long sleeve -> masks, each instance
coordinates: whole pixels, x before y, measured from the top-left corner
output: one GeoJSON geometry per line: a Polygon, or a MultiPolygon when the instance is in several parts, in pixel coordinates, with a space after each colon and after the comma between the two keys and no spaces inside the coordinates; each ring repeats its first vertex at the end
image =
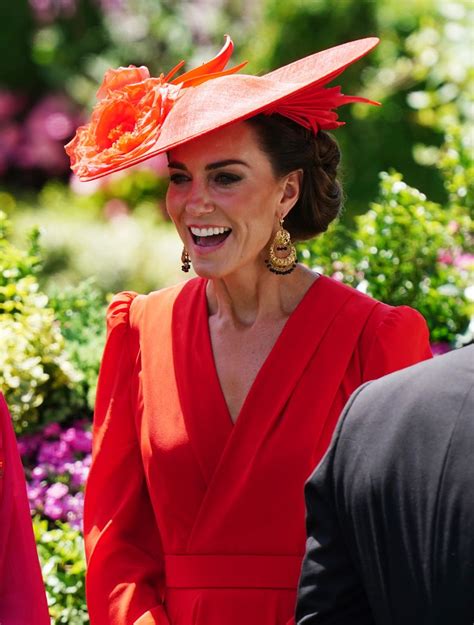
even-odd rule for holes
{"type": "Polygon", "coordinates": [[[407,306],[391,307],[380,303],[363,336],[361,354],[361,366],[363,382],[375,379],[432,357],[429,341],[429,331],[424,318],[418,311],[407,306]]]}
{"type": "Polygon", "coordinates": [[[305,488],[307,538],[306,549],[299,585],[296,612],[296,625],[374,625],[369,603],[359,575],[353,563],[340,527],[334,496],[335,491],[333,467],[339,436],[346,415],[363,386],[352,396],[346,407],[335,432],[331,446],[316,470],[307,481],[305,488]]]}
{"type": "Polygon", "coordinates": [[[170,625],[163,605],[164,567],[161,540],[150,500],[139,447],[132,396],[132,377],[134,366],[131,354],[129,312],[136,293],[124,292],[115,296],[107,310],[107,338],[99,375],[94,418],[93,443],[93,459],[85,496],[84,529],[87,564],[86,589],[91,625],[170,625]]]}
{"type": "Polygon", "coordinates": [[[0,393],[0,607],[0,621],[2,625],[48,625],[50,621],[32,527],[27,497],[24,474],[9,413],[3,397],[0,393]]]}

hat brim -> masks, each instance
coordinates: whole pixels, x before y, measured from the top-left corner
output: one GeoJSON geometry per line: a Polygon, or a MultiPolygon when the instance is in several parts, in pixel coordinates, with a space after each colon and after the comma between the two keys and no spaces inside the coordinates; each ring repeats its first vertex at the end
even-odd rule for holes
{"type": "Polygon", "coordinates": [[[339,45],[303,58],[260,77],[242,74],[237,74],[216,78],[198,86],[185,89],[164,121],[157,141],[148,151],[115,167],[88,177],[89,181],[130,167],[230,124],[245,120],[269,109],[306,89],[327,83],[338,75],[347,67],[368,53],[380,42],[375,36],[339,45]]]}

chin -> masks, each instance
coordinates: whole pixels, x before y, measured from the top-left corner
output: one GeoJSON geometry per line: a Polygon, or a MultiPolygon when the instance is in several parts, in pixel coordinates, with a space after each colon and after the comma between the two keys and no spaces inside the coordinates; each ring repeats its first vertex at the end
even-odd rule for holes
{"type": "Polygon", "coordinates": [[[212,264],[206,265],[206,263],[199,263],[192,263],[193,270],[197,276],[211,280],[214,279],[221,279],[227,276],[232,272],[228,270],[227,271],[212,264]]]}

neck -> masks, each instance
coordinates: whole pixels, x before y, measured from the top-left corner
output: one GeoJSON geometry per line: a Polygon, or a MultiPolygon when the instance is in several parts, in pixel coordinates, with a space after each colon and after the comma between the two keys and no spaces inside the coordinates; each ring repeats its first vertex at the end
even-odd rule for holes
{"type": "Polygon", "coordinates": [[[299,264],[291,274],[281,276],[273,274],[262,264],[261,268],[250,268],[225,277],[210,280],[207,287],[207,296],[210,315],[216,315],[238,327],[249,327],[263,320],[273,320],[288,317],[297,305],[307,290],[318,276],[299,264]]]}

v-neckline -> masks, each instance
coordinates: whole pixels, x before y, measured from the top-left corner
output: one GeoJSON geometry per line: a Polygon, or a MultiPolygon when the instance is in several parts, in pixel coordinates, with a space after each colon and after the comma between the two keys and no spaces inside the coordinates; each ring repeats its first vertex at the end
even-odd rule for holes
{"type": "Polygon", "coordinates": [[[241,467],[242,458],[250,458],[255,447],[261,444],[261,438],[288,402],[300,378],[334,320],[353,295],[353,290],[340,284],[325,276],[320,276],[308,289],[288,319],[265,362],[260,369],[242,406],[235,424],[231,419],[218,377],[213,355],[209,329],[207,300],[205,292],[206,280],[201,278],[190,280],[180,292],[173,305],[172,322],[173,365],[185,427],[205,484],[209,487],[222,467],[236,463],[241,467]]]}
{"type": "Polygon", "coordinates": [[[206,361],[210,363],[210,373],[212,377],[212,386],[217,393],[217,400],[221,407],[219,413],[226,417],[226,421],[232,430],[236,428],[238,423],[242,421],[241,417],[245,414],[248,405],[253,396],[258,392],[258,388],[261,384],[261,379],[265,377],[267,369],[270,369],[274,360],[282,349],[286,336],[291,330],[294,322],[293,320],[299,316],[299,311],[305,306],[305,302],[310,298],[315,287],[325,276],[319,275],[310,285],[294,309],[288,317],[267,356],[260,367],[241,405],[235,421],[232,418],[229,408],[218,374],[211,336],[209,319],[210,319],[208,303],[206,293],[208,280],[203,280],[202,289],[200,295],[201,319],[206,318],[205,331],[204,333],[206,345],[206,361]]]}

